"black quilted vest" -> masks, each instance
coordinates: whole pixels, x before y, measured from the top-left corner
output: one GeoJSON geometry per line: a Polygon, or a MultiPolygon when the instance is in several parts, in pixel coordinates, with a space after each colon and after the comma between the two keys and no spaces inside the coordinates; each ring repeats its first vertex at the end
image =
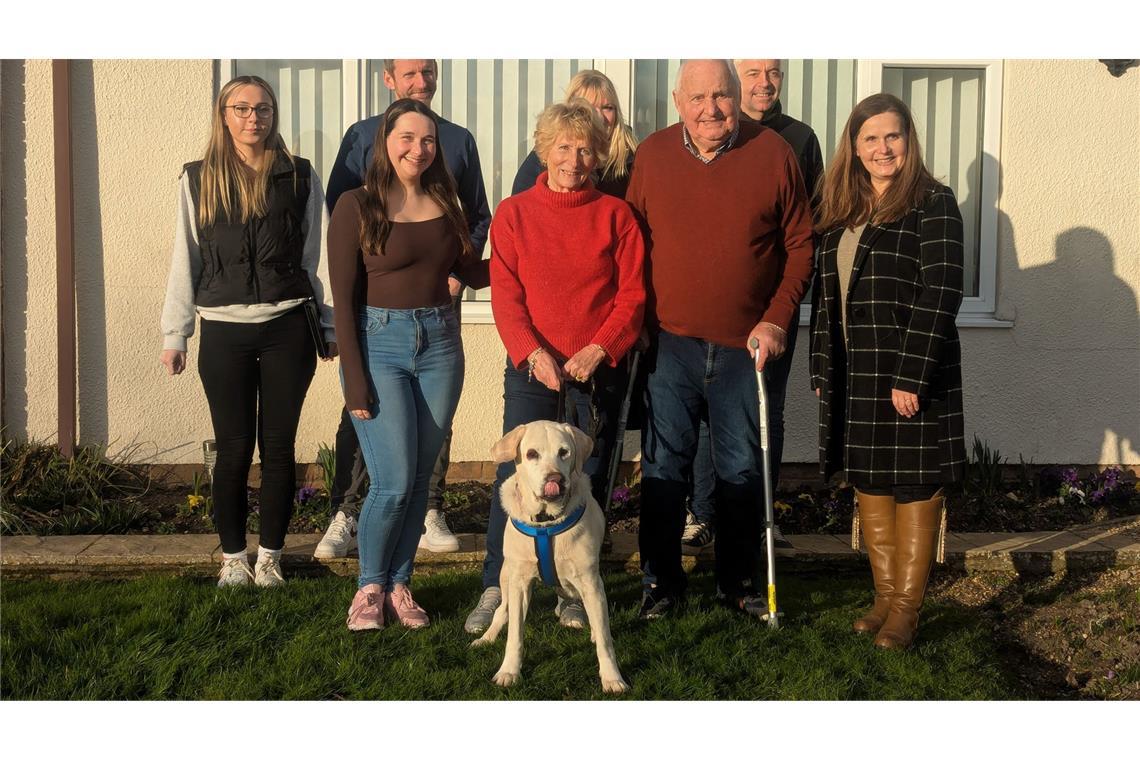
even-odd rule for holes
{"type": "Polygon", "coordinates": [[[237,209],[230,215],[219,207],[214,226],[204,229],[196,222],[201,186],[201,161],[186,164],[183,169],[189,178],[203,267],[195,294],[195,305],[208,307],[275,302],[288,299],[311,297],[311,284],[301,265],[303,246],[303,223],[310,190],[311,175],[310,162],[295,156],[293,166],[284,156],[278,155],[273,167],[268,190],[268,214],[242,223],[237,209]]]}

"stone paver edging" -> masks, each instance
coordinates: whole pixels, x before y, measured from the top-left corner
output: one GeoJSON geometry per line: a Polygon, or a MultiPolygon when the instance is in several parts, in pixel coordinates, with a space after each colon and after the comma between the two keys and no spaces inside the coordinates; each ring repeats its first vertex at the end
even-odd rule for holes
{"type": "MultiPolygon", "coordinates": [[[[215,573],[222,555],[217,538],[211,535],[95,535],[91,536],[0,536],[0,571],[4,578],[41,577],[133,576],[143,572],[162,572],[197,575],[215,573]]],[[[1074,530],[1022,533],[948,533],[945,552],[947,564],[973,571],[1013,571],[1030,574],[1045,574],[1071,569],[1096,569],[1140,565],[1140,520],[1134,519],[1074,530]]],[[[863,563],[862,554],[852,550],[846,535],[793,535],[788,537],[797,550],[796,558],[780,561],[779,565],[796,567],[822,563],[863,563]]],[[[321,561],[311,558],[321,534],[289,535],[283,554],[283,563],[289,571],[301,574],[333,573],[353,577],[357,572],[357,558],[321,561]]],[[[416,561],[418,571],[473,570],[482,564],[485,543],[481,534],[459,534],[460,551],[440,554],[419,550],[416,561]]],[[[612,548],[602,557],[605,566],[638,572],[639,559],[636,534],[611,534],[612,548]]],[[[708,546],[695,555],[684,557],[685,568],[712,567],[715,546],[708,546]]],[[[249,536],[249,546],[256,547],[257,536],[249,536]]]]}

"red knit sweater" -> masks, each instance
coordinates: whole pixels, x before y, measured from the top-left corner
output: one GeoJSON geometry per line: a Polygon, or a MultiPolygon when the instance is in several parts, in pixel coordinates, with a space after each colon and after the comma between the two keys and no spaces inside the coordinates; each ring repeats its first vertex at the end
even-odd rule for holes
{"type": "Polygon", "coordinates": [[[680,123],[651,134],[638,148],[626,197],[646,229],[647,249],[646,267],[651,285],[647,318],[674,334],[700,338],[722,345],[743,348],[756,322],[765,321],[790,330],[812,273],[813,257],[810,208],[793,151],[774,130],[743,122],[735,145],[710,164],[704,164],[684,147],[680,123]]]}
{"type": "Polygon", "coordinates": [[[592,342],[605,349],[609,363],[614,366],[634,344],[642,325],[645,296],[643,276],[644,243],[639,226],[626,202],[603,194],[590,185],[578,191],[556,193],[547,186],[547,172],[543,172],[532,189],[500,201],[490,229],[492,305],[496,325],[513,365],[521,368],[535,348],[545,348],[561,363],[592,342]]]}

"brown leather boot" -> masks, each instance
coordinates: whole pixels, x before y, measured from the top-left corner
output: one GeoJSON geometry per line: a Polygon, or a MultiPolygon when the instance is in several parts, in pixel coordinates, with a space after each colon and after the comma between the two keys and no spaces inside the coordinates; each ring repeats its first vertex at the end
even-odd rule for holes
{"type": "Polygon", "coordinates": [[[922,605],[931,567],[937,547],[943,497],[941,489],[929,500],[896,504],[895,592],[892,597],[889,614],[873,642],[883,648],[909,648],[915,637],[920,609],[922,605]]]}
{"type": "Polygon", "coordinates": [[[892,495],[872,495],[856,490],[856,500],[863,539],[871,567],[875,590],[875,598],[872,609],[852,625],[857,633],[872,634],[878,631],[886,619],[895,585],[895,540],[896,506],[892,495]]]}

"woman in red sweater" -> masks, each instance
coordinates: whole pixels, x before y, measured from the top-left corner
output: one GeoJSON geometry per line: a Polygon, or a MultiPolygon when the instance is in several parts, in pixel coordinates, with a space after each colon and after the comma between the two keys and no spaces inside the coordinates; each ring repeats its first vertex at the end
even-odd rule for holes
{"type": "MultiPolygon", "coordinates": [[[[501,201],[490,229],[492,304],[496,325],[509,355],[504,377],[504,433],[533,420],[558,420],[564,403],[567,421],[588,432],[597,442],[585,471],[591,475],[595,498],[602,501],[619,408],[626,379],[618,364],[635,342],[642,326],[645,297],[643,277],[644,240],[628,204],[595,189],[589,175],[605,158],[609,140],[604,123],[587,101],[575,99],[548,107],[539,117],[535,133],[535,151],[546,167],[531,189],[501,201]]],[[[499,503],[499,485],[514,473],[513,462],[498,466],[487,533],[482,596],[464,628],[473,634],[484,630],[501,600],[499,581],[506,516],[499,503]]],[[[583,628],[586,618],[579,602],[560,603],[558,613],[563,625],[583,628]]]]}

